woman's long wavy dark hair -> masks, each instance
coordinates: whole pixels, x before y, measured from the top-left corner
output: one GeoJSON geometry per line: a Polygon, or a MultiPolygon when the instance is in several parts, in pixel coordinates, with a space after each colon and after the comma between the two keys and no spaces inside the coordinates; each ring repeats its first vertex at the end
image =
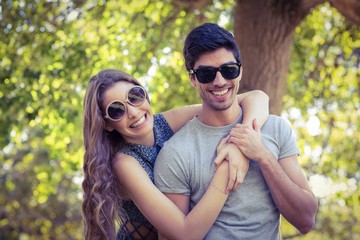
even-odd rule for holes
{"type": "Polygon", "coordinates": [[[123,140],[120,134],[116,131],[109,132],[105,130],[105,126],[104,114],[101,107],[105,91],[111,87],[115,83],[121,81],[131,82],[135,85],[142,85],[130,75],[122,71],[111,69],[101,71],[90,79],[86,92],[84,102],[84,114],[83,135],[85,151],[83,164],[84,178],[82,185],[84,193],[82,208],[84,223],[84,237],[89,240],[100,239],[116,239],[116,227],[124,222],[125,216],[122,212],[122,203],[118,192],[119,188],[116,177],[113,173],[112,166],[112,161],[117,151],[117,147],[123,140]]]}

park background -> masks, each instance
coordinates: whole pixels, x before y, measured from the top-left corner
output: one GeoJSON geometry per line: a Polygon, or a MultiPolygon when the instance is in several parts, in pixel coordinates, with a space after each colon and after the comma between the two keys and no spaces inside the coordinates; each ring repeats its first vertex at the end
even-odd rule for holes
{"type": "Polygon", "coordinates": [[[0,239],[83,239],[81,210],[83,173],[82,110],[84,93],[90,77],[101,69],[108,68],[122,69],[132,74],[144,84],[149,92],[154,113],[178,106],[200,102],[194,89],[190,86],[182,57],[182,48],[185,36],[193,28],[204,22],[215,22],[233,32],[240,46],[243,60],[244,72],[240,86],[242,91],[260,89],[270,95],[270,111],[289,120],[297,136],[301,153],[299,159],[308,177],[319,203],[315,229],[307,235],[301,235],[283,219],[281,227],[283,239],[360,239],[360,174],[359,170],[360,154],[360,70],[360,0],[250,0],[167,0],[163,1],[147,0],[128,1],[122,0],[4,0],[0,0],[0,227],[0,239]]]}

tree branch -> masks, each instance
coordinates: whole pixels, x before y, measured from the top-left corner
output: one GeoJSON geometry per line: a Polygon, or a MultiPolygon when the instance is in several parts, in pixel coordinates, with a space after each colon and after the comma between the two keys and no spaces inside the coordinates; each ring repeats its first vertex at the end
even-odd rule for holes
{"type": "Polygon", "coordinates": [[[317,6],[326,2],[326,0],[305,0],[303,1],[302,2],[302,8],[304,12],[307,12],[311,10],[311,9],[316,7],[317,6]]]}
{"type": "Polygon", "coordinates": [[[330,4],[335,8],[348,20],[352,23],[356,25],[360,26],[360,1],[358,0],[329,0],[330,4]]]}
{"type": "Polygon", "coordinates": [[[212,1],[209,0],[173,0],[173,3],[180,7],[180,8],[193,9],[200,9],[207,5],[212,1]]]}

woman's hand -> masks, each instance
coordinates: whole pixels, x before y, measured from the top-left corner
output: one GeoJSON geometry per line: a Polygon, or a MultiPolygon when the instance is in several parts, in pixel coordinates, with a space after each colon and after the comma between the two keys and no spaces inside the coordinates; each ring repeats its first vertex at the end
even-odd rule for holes
{"type": "Polygon", "coordinates": [[[226,190],[228,192],[235,190],[240,187],[240,185],[244,180],[244,179],[249,167],[249,161],[235,144],[231,143],[227,143],[229,137],[222,139],[217,148],[217,156],[214,161],[216,170],[223,160],[229,161],[229,181],[226,190]]]}
{"type": "MultiPolygon", "coordinates": [[[[217,150],[217,154],[219,154],[219,153],[226,145],[230,137],[230,135],[228,135],[228,136],[222,139],[217,147],[216,152],[217,150]]],[[[222,161],[220,161],[217,165],[216,163],[216,167],[218,167],[222,161]]]]}

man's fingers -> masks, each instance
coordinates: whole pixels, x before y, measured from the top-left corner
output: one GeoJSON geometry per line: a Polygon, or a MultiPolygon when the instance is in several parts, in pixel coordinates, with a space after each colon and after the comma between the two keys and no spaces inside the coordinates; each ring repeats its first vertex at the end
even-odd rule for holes
{"type": "Polygon", "coordinates": [[[228,141],[229,143],[233,143],[237,146],[240,147],[241,145],[241,140],[238,138],[234,137],[230,137],[228,141]]]}

